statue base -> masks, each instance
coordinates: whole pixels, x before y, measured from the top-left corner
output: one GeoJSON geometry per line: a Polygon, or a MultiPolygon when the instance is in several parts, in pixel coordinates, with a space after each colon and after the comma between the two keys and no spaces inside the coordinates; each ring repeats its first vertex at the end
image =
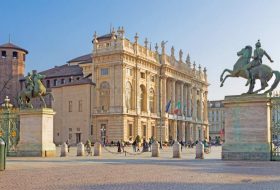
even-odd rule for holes
{"type": "Polygon", "coordinates": [[[56,156],[56,147],[53,141],[53,117],[55,113],[52,109],[48,108],[43,108],[41,109],[27,109],[19,111],[20,121],[20,139],[19,143],[17,147],[17,156],[38,157],[51,157],[56,156]]]}
{"type": "Polygon", "coordinates": [[[226,115],[225,124],[225,142],[222,147],[222,160],[262,160],[267,161],[271,160],[271,117],[270,98],[266,95],[242,95],[240,96],[226,96],[224,102],[225,111],[226,115]]]}

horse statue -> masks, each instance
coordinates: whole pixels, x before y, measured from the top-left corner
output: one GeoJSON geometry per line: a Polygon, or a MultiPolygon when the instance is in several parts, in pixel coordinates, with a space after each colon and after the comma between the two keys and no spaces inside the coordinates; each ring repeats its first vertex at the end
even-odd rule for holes
{"type": "Polygon", "coordinates": [[[34,70],[31,76],[30,73],[25,77],[26,89],[22,90],[19,94],[18,96],[18,100],[20,108],[33,108],[33,106],[31,102],[31,99],[34,98],[39,97],[43,105],[41,106],[45,108],[46,108],[46,104],[44,98],[45,96],[50,95],[52,99],[53,100],[54,100],[53,95],[49,92],[46,91],[46,89],[41,80],[45,78],[45,76],[37,73],[34,70]]]}
{"type": "MultiPolygon", "coordinates": [[[[272,77],[274,73],[275,76],[275,80],[269,89],[264,92],[265,93],[263,94],[272,92],[277,86],[279,84],[280,78],[280,72],[278,71],[272,70],[269,66],[262,64],[258,65],[250,68],[251,76],[250,84],[248,92],[244,94],[256,94],[261,91],[265,89],[268,85],[267,83],[272,77]],[[253,91],[255,86],[255,79],[259,79],[261,82],[261,88],[255,91],[253,91]]],[[[220,87],[222,87],[225,81],[228,77],[241,77],[246,79],[250,79],[250,77],[248,69],[248,65],[250,64],[250,60],[252,55],[252,48],[251,46],[247,46],[237,53],[238,56],[240,56],[236,63],[234,65],[233,70],[227,69],[225,69],[222,73],[220,77],[220,81],[221,83],[220,87]],[[225,72],[226,72],[230,73],[224,77],[225,72]]]]}

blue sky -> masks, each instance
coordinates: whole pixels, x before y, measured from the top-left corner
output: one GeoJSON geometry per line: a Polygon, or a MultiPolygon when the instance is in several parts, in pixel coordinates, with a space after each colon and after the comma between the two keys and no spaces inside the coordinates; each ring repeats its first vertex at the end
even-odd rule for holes
{"type": "Polygon", "coordinates": [[[183,59],[189,52],[192,61],[207,67],[209,84],[209,100],[223,99],[225,95],[236,95],[247,91],[244,79],[228,79],[223,88],[219,88],[219,77],[224,68],[231,69],[237,58],[236,52],[246,45],[254,46],[257,40],[261,38],[262,46],[271,56],[275,63],[270,64],[264,57],[264,63],[269,65],[274,69],[280,69],[280,1],[248,0],[211,0],[206,1],[198,0],[143,0],[139,1],[129,0],[102,0],[98,1],[90,0],[30,0],[26,1],[18,0],[1,0],[0,7],[1,22],[0,37],[0,44],[7,43],[10,33],[12,42],[30,51],[26,63],[26,72],[35,69],[40,71],[62,64],[75,57],[92,52],[91,42],[94,31],[101,35],[109,32],[111,23],[113,27],[124,26],[126,31],[126,36],[132,40],[137,31],[139,35],[139,40],[142,44],[146,36],[153,46],[163,40],[167,40],[167,50],[174,46],[176,55],[181,48],[184,52],[183,59]]]}

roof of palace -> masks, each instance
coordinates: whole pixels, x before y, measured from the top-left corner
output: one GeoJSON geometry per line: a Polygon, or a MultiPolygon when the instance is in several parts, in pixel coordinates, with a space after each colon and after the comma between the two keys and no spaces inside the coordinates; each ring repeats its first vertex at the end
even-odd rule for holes
{"type": "Polygon", "coordinates": [[[46,75],[47,78],[59,77],[68,76],[75,76],[80,75],[78,76],[83,76],[83,72],[81,67],[77,65],[73,65],[65,64],[61,66],[56,66],[53,68],[40,72],[40,74],[46,75]]]}
{"type": "Polygon", "coordinates": [[[0,45],[0,48],[9,49],[14,49],[18,50],[23,51],[27,54],[28,54],[28,51],[14,44],[9,42],[10,43],[7,43],[0,45]]]}
{"type": "Polygon", "coordinates": [[[75,58],[68,61],[68,63],[77,62],[82,62],[84,63],[87,62],[85,63],[92,62],[92,55],[90,52],[89,54],[83,55],[75,58]]]}

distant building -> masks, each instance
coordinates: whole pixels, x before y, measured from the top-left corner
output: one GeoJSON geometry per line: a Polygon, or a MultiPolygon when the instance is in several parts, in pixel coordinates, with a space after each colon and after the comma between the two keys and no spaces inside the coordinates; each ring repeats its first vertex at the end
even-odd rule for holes
{"type": "Polygon", "coordinates": [[[223,141],[224,139],[225,121],[225,115],[224,106],[221,99],[216,101],[209,101],[208,104],[208,113],[209,129],[209,137],[210,135],[211,139],[215,139],[216,137],[220,137],[223,141]]]}
{"type": "Polygon", "coordinates": [[[11,43],[5,43],[7,44],[0,45],[0,103],[1,105],[4,101],[5,97],[8,96],[14,106],[15,106],[19,105],[17,100],[18,94],[21,88],[21,83],[18,81],[24,76],[25,68],[25,58],[27,53],[28,55],[28,51],[22,48],[11,43]]]}

